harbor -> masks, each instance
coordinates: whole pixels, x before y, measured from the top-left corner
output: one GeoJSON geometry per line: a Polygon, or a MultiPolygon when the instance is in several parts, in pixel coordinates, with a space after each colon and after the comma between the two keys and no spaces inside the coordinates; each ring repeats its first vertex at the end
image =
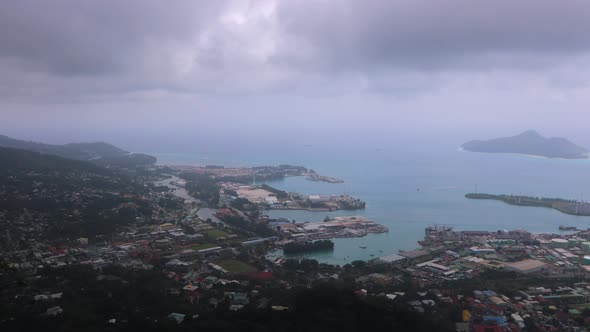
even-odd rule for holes
{"type": "Polygon", "coordinates": [[[287,223],[279,224],[275,226],[279,233],[288,238],[300,240],[311,240],[341,238],[350,238],[363,237],[369,234],[378,233],[386,233],[390,230],[386,227],[368,219],[368,218],[360,216],[341,216],[322,222],[287,223]]]}

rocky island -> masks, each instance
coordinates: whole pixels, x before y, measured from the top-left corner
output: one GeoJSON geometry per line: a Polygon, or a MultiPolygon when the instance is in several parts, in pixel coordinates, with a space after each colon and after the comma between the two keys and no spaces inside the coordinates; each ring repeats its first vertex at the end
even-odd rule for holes
{"type": "Polygon", "coordinates": [[[579,159],[583,159],[588,158],[588,150],[575,144],[564,138],[555,137],[549,138],[544,137],[534,130],[528,130],[518,135],[509,137],[499,138],[488,140],[473,140],[462,145],[463,150],[474,152],[497,153],[513,153],[540,156],[550,158],[579,159]]]}

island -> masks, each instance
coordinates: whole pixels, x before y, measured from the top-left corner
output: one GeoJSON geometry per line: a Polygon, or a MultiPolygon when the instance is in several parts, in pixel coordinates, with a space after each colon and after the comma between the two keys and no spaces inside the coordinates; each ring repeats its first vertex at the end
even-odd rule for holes
{"type": "Polygon", "coordinates": [[[487,199],[498,200],[513,205],[524,206],[545,207],[554,209],[566,214],[582,216],[590,216],[590,203],[564,199],[560,198],[554,198],[536,197],[516,195],[497,195],[481,193],[470,193],[465,195],[466,198],[471,199],[487,199]]]}
{"type": "Polygon", "coordinates": [[[474,152],[497,153],[512,153],[539,156],[550,158],[577,159],[584,159],[588,158],[588,150],[571,142],[564,138],[555,137],[549,138],[544,137],[534,130],[529,130],[515,136],[499,138],[488,140],[474,140],[466,143],[461,146],[464,150],[474,152]]]}

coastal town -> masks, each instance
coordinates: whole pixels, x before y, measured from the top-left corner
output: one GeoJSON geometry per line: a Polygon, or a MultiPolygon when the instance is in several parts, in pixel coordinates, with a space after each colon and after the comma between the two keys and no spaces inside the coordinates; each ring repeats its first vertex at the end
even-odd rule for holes
{"type": "MultiPolygon", "coordinates": [[[[223,174],[222,168],[177,169],[170,173],[169,167],[158,167],[143,179],[147,189],[133,196],[123,189],[112,211],[135,211],[133,220],[110,233],[70,237],[44,235],[51,222],[38,214],[21,214],[17,221],[7,214],[0,215],[0,220],[7,230],[3,240],[1,275],[5,283],[15,287],[4,287],[1,295],[5,311],[15,316],[28,315],[45,319],[57,319],[76,313],[82,296],[104,304],[118,297],[108,289],[118,289],[123,293],[158,289],[163,302],[164,319],[179,326],[199,325],[216,312],[268,312],[284,315],[294,311],[293,290],[346,284],[357,302],[379,299],[387,306],[402,307],[418,315],[427,315],[450,331],[587,331],[590,324],[590,229],[550,234],[534,234],[523,230],[501,231],[481,231],[459,230],[443,226],[428,227],[418,249],[383,254],[368,261],[352,261],[342,265],[323,264],[309,258],[293,258],[286,254],[270,259],[268,252],[291,248],[302,254],[316,250],[331,250],[334,238],[363,237],[369,234],[388,232],[388,228],[362,216],[341,216],[313,222],[269,218],[264,211],[275,208],[310,208],[308,201],[337,209],[345,208],[342,199],[361,202],[348,196],[316,196],[282,192],[268,186],[249,184],[252,173],[233,170],[223,174]],[[90,286],[79,286],[76,275],[93,275],[90,286]],[[148,275],[138,290],[130,286],[142,274],[148,275]],[[38,219],[37,227],[30,227],[29,218],[38,219]],[[85,287],[96,289],[89,294],[85,287]],[[64,282],[48,282],[56,278],[64,282]]],[[[126,326],[132,314],[113,310],[103,310],[101,318],[106,326],[126,326]]],[[[105,193],[100,190],[85,189],[62,198],[69,203],[80,201],[80,212],[91,198],[105,193]]],[[[39,182],[37,191],[20,195],[40,198],[44,195],[54,195],[39,182]]],[[[304,176],[292,167],[282,167],[281,176],[304,176]]],[[[262,168],[256,175],[278,176],[275,168],[262,168]]],[[[4,315],[2,324],[10,324],[10,317],[4,315]]],[[[81,177],[89,178],[95,175],[83,173],[81,177]]]]}
{"type": "Polygon", "coordinates": [[[0,332],[590,332],[590,1],[512,0],[481,1],[463,0],[81,0],[4,0],[0,14],[0,332]]]}

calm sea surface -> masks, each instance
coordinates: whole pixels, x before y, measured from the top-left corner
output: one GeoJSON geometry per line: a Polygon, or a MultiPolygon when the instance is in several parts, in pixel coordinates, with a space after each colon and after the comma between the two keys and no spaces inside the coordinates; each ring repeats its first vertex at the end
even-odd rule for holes
{"type": "Polygon", "coordinates": [[[390,228],[390,233],[351,239],[335,239],[335,251],[308,255],[323,262],[342,264],[359,259],[368,259],[393,253],[401,249],[412,249],[418,246],[417,241],[423,238],[425,228],[434,224],[451,226],[459,230],[500,230],[523,229],[533,232],[548,232],[559,233],[558,225],[590,227],[590,218],[566,215],[550,209],[512,206],[496,201],[470,200],[463,197],[468,192],[500,193],[581,199],[584,192],[590,197],[590,160],[559,160],[507,154],[485,154],[460,151],[455,143],[412,144],[412,148],[406,148],[403,142],[384,142],[375,147],[347,147],[307,146],[262,148],[255,145],[205,149],[173,154],[155,153],[160,163],[187,164],[219,164],[230,166],[276,165],[285,163],[306,166],[321,174],[345,179],[343,185],[309,181],[298,176],[268,183],[282,190],[311,194],[348,194],[356,196],[367,202],[367,209],[357,211],[319,212],[297,211],[270,211],[270,217],[284,217],[301,221],[321,221],[327,215],[363,215],[390,228]]]}

